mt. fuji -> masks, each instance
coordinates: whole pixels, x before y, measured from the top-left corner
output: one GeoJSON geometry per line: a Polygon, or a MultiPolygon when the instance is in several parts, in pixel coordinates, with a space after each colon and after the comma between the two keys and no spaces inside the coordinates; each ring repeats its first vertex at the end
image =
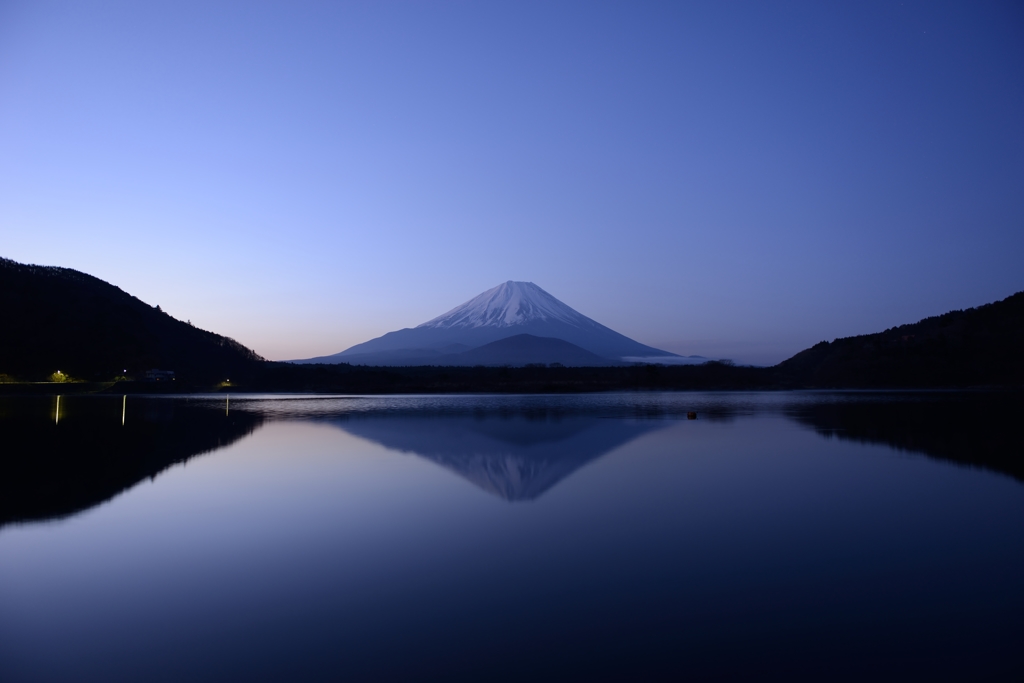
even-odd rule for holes
{"type": "Polygon", "coordinates": [[[507,327],[539,321],[559,321],[576,327],[601,326],[563,303],[533,283],[508,281],[483,293],[450,311],[421,325],[416,328],[446,328],[459,327],[472,328],[488,326],[507,327]]]}
{"type": "MultiPolygon", "coordinates": [[[[465,359],[459,358],[463,353],[502,339],[514,337],[505,347],[526,343],[538,362],[552,362],[543,360],[544,338],[548,338],[547,348],[566,352],[567,346],[554,340],[561,340],[582,349],[573,358],[592,358],[591,353],[611,364],[648,359],[680,358],[674,354],[641,344],[600,324],[569,307],[533,283],[508,281],[483,293],[446,313],[416,327],[391,332],[333,355],[296,361],[300,363],[345,363],[369,365],[451,365],[477,364],[480,354],[468,354],[465,359]]],[[[505,364],[498,355],[487,353],[491,365],[505,364]]],[[[520,364],[524,355],[518,353],[519,363],[511,361],[507,364],[520,364]]]]}

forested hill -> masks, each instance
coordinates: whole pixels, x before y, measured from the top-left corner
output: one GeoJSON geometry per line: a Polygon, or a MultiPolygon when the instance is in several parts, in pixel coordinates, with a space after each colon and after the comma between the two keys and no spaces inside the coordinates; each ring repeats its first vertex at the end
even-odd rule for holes
{"type": "Polygon", "coordinates": [[[874,334],[837,339],[832,342],[822,342],[775,366],[787,385],[827,388],[859,388],[1003,386],[1024,386],[1024,292],[1019,292],[1003,300],[971,309],[954,311],[874,334]]]}
{"type": "Polygon", "coordinates": [[[67,268],[25,265],[0,257],[0,373],[24,380],[43,380],[58,370],[70,377],[88,380],[109,380],[121,375],[138,376],[151,369],[173,370],[178,380],[208,382],[230,378],[232,373],[241,376],[259,366],[261,359],[257,354],[233,340],[195,327],[172,317],[98,278],[67,268]]]}

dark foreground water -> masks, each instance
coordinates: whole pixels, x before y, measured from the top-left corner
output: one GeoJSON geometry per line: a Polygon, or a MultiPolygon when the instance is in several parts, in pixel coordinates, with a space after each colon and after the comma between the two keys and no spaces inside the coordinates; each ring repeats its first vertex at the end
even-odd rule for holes
{"type": "Polygon", "coordinates": [[[1021,398],[1003,395],[825,393],[683,394],[571,396],[322,398],[298,397],[166,398],[70,397],[0,399],[0,681],[504,680],[1021,680],[1024,675],[1024,444],[1021,398]]]}

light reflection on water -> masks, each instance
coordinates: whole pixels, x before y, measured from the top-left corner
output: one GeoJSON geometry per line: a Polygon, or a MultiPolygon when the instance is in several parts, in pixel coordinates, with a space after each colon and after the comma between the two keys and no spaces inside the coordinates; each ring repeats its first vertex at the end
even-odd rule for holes
{"type": "Polygon", "coordinates": [[[63,397],[59,424],[52,419],[52,400],[0,400],[0,422],[6,434],[0,509],[0,680],[332,680],[694,678],[884,679],[1013,677],[1022,671],[1015,652],[1024,628],[1024,489],[1021,485],[1020,437],[1006,420],[1021,408],[1018,397],[944,394],[636,394],[566,396],[350,397],[231,396],[181,398],[63,397]]]}

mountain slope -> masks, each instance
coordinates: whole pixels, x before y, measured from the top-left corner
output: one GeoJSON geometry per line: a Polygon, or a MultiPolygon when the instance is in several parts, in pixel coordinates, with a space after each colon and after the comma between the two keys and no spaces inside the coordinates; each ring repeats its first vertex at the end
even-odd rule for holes
{"type": "Polygon", "coordinates": [[[344,362],[380,365],[396,364],[411,357],[410,350],[433,350],[453,344],[460,344],[475,348],[504,338],[522,334],[561,339],[603,358],[618,360],[624,357],[670,357],[675,355],[639,343],[604,326],[572,309],[533,283],[509,281],[483,293],[446,313],[416,327],[391,332],[333,355],[293,362],[339,363],[344,362]]]}
{"type": "Polygon", "coordinates": [[[467,365],[509,365],[520,366],[539,363],[559,363],[568,367],[605,366],[610,364],[609,360],[596,355],[580,347],[560,339],[540,337],[527,334],[514,335],[453,356],[444,356],[439,359],[437,364],[467,365]]]}
{"type": "Polygon", "coordinates": [[[40,379],[58,370],[75,378],[107,380],[122,374],[137,375],[149,369],[174,370],[177,378],[202,380],[223,379],[250,370],[263,359],[236,341],[179,321],[102,280],[71,269],[20,264],[0,257],[0,320],[6,321],[0,328],[0,372],[21,379],[40,379]]]}
{"type": "Polygon", "coordinates": [[[574,344],[560,339],[523,334],[517,334],[468,350],[458,345],[451,345],[437,349],[404,349],[391,352],[359,354],[345,357],[345,362],[352,365],[403,367],[432,366],[448,367],[469,366],[509,366],[520,367],[530,364],[551,364],[556,363],[569,367],[596,367],[619,365],[619,362],[598,356],[574,344]],[[452,354],[443,351],[458,351],[452,354]]]}
{"type": "Polygon", "coordinates": [[[939,387],[1024,384],[1024,292],[1019,292],[1001,301],[970,309],[951,312],[873,334],[837,339],[832,342],[822,342],[775,366],[779,376],[787,383],[803,386],[828,388],[889,387],[939,387]]]}

